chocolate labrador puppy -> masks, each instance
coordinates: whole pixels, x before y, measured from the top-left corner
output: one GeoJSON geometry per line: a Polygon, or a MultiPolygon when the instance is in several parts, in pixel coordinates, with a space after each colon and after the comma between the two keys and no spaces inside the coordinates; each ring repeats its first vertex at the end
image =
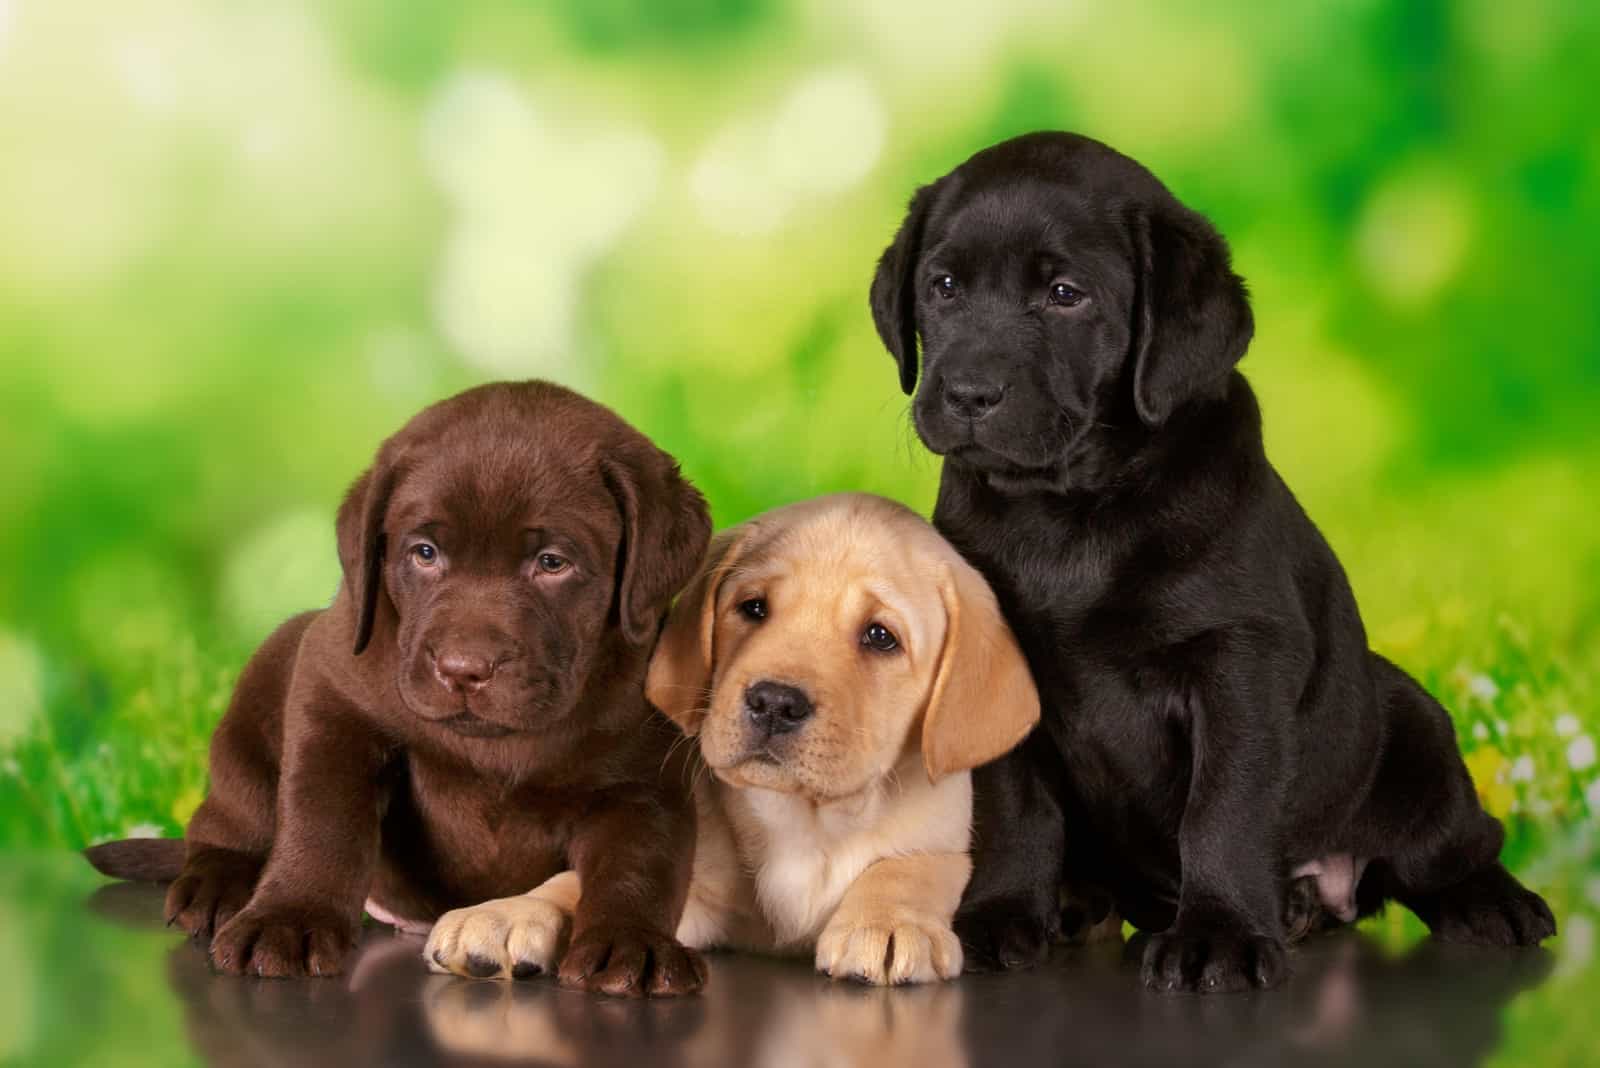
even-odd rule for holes
{"type": "Polygon", "coordinates": [[[95,847],[88,857],[102,871],[119,877],[170,878],[167,920],[211,941],[211,959],[224,971],[272,976],[336,974],[354,938],[363,908],[397,925],[424,928],[444,910],[529,890],[560,870],[576,868],[586,889],[559,972],[564,983],[620,994],[676,994],[700,988],[704,963],[672,938],[686,899],[696,829],[687,776],[667,759],[677,732],[644,701],[643,683],[651,651],[669,600],[697,569],[710,538],[708,508],[671,458],[608,410],[554,384],[532,382],[481,386],[425,410],[387,442],[344,500],[336,525],[344,578],[332,607],[292,618],[251,659],[211,743],[211,789],[180,842],[131,840],[95,847]]]}
{"type": "Polygon", "coordinates": [[[1498,945],[1536,944],[1556,930],[1549,908],[1498,864],[1503,829],[1480,807],[1446,711],[1401,669],[1370,650],[1348,581],[1335,556],[1265,457],[1255,395],[1234,367],[1252,338],[1252,313],[1223,238],[1139,164],[1090,139],[1040,132],[990,147],[913,196],[907,218],[880,262],[869,299],[879,334],[896,359],[921,440],[945,458],[934,523],[990,580],[1028,657],[1043,700],[1042,727],[1008,757],[975,772],[975,872],[956,923],[972,966],[1007,967],[1038,960],[1058,927],[1058,888],[1065,882],[1104,885],[1124,915],[1147,932],[1142,978],[1153,989],[1227,990],[1276,984],[1287,972],[1285,905],[1309,879],[1326,914],[1346,922],[1394,898],[1412,909],[1443,939],[1498,945]]]}

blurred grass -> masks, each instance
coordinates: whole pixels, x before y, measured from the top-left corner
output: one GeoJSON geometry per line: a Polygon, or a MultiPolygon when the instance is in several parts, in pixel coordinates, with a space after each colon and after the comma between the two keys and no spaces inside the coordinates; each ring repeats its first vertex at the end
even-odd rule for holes
{"type": "Polygon", "coordinates": [[[605,0],[601,3],[143,0],[109,7],[84,0],[0,0],[0,557],[0,849],[71,847],[138,829],[176,833],[203,790],[205,742],[243,658],[278,617],[327,600],[337,580],[331,511],[378,441],[423,404],[488,377],[550,375],[606,400],[680,458],[724,525],[783,501],[839,488],[872,489],[929,508],[939,468],[920,448],[865,309],[866,282],[911,190],[991,141],[1035,127],[1079,128],[1143,160],[1229,235],[1256,300],[1259,337],[1244,366],[1263,396],[1271,452],[1350,570],[1375,644],[1413,671],[1451,708],[1485,800],[1509,822],[1508,860],[1561,902],[1564,961],[1587,977],[1514,1016],[1511,1061],[1568,1050],[1548,1006],[1591,992],[1600,772],[1584,755],[1600,728],[1600,434],[1600,131],[1591,118],[1600,8],[1588,3],[1406,0],[1380,4],[936,4],[831,0],[605,0]]]}

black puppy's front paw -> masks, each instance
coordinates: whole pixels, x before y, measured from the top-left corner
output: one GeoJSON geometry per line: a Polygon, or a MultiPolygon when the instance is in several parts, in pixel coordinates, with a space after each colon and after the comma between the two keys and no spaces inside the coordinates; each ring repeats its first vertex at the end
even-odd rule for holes
{"type": "Polygon", "coordinates": [[[1546,902],[1537,894],[1525,888],[1500,865],[1476,873],[1452,887],[1416,904],[1415,909],[1437,939],[1448,942],[1492,946],[1533,946],[1556,934],[1557,924],[1546,902]]]}
{"type": "Polygon", "coordinates": [[[954,930],[963,947],[966,971],[977,972],[1008,970],[1032,966],[1047,957],[1054,932],[1048,916],[1029,903],[1013,899],[998,899],[973,906],[958,913],[954,921],[954,930]]]}
{"type": "Polygon", "coordinates": [[[1205,930],[1176,930],[1149,936],[1145,946],[1142,964],[1142,980],[1147,989],[1163,992],[1223,993],[1275,987],[1290,973],[1284,944],[1271,938],[1205,930]]]}

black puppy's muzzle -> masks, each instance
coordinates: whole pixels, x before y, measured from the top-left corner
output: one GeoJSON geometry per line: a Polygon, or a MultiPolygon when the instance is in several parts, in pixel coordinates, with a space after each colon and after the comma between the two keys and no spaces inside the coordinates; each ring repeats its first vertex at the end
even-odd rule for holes
{"type": "Polygon", "coordinates": [[[745,719],[751,733],[762,740],[791,733],[800,728],[814,713],[814,707],[809,697],[798,687],[769,680],[762,680],[747,687],[744,696],[745,719]]]}
{"type": "Polygon", "coordinates": [[[945,410],[953,418],[968,422],[976,422],[985,418],[998,408],[1005,397],[1006,385],[983,377],[967,375],[945,378],[940,398],[945,410]]]}

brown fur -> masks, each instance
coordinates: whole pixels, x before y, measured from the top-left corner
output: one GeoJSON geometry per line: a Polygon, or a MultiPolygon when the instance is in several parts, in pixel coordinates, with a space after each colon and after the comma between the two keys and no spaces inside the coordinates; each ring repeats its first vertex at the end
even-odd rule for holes
{"type": "Polygon", "coordinates": [[[560,970],[562,982],[622,994],[688,992],[703,983],[703,963],[672,938],[686,900],[695,821],[685,775],[668,760],[675,731],[646,704],[642,686],[655,633],[672,596],[699,565],[709,536],[707,507],[670,458],[606,409],[560,387],[533,382],[482,386],[425,410],[385,444],[340,508],[337,541],[346,577],[331,608],[291,618],[266,641],[247,666],[211,746],[211,790],[187,829],[183,871],[160,871],[166,843],[114,842],[90,852],[98,867],[120,877],[176,876],[166,900],[169,921],[211,941],[211,959],[224,971],[269,975],[332,974],[340,969],[366,902],[375,914],[423,927],[448,908],[527,890],[568,867],[579,871],[587,887],[560,970]]]}
{"type": "MultiPolygon", "coordinates": [[[[819,971],[885,985],[929,981],[959,974],[963,955],[950,922],[970,873],[971,769],[1011,749],[1037,722],[1040,703],[1022,655],[985,581],[922,519],[895,502],[864,494],[838,494],[777,509],[718,536],[702,570],[674,606],[652,662],[646,690],[651,700],[696,738],[709,773],[698,776],[698,832],[689,901],[676,934],[687,944],[812,954],[819,971]],[[782,733],[768,733],[746,701],[753,688],[777,683],[794,688],[813,711],[782,733]],[[873,624],[897,638],[892,651],[863,644],[873,624]],[[754,598],[766,606],[757,620],[740,609],[754,598]]],[[[447,914],[434,928],[426,951],[435,970],[511,978],[552,958],[575,901],[580,909],[590,884],[568,871],[530,893],[447,914]]]]}

